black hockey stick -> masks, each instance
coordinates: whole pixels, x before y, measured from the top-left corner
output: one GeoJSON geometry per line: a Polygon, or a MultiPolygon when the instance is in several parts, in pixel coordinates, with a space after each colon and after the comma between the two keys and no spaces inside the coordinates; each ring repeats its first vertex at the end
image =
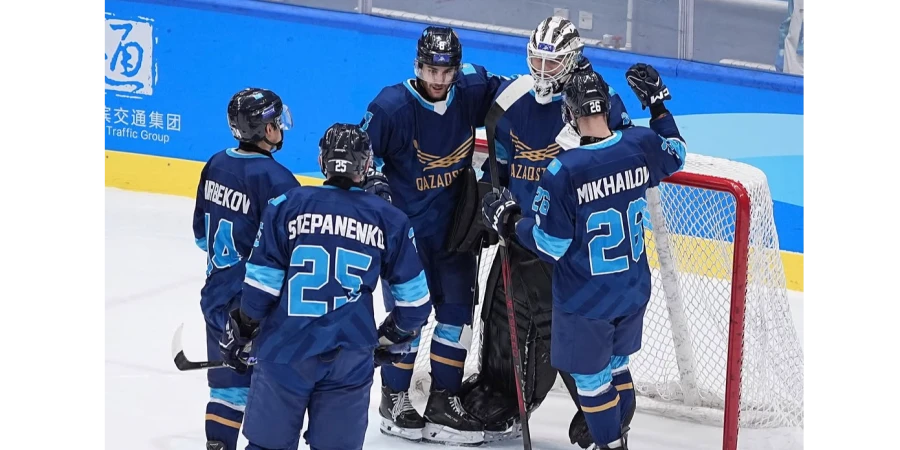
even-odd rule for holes
{"type": "MultiPolygon", "coordinates": [[[[524,400],[522,379],[524,374],[521,354],[519,350],[516,320],[512,295],[512,283],[506,244],[501,237],[498,250],[500,253],[502,277],[504,285],[506,308],[510,331],[511,352],[513,358],[514,372],[524,448],[528,450],[532,448],[526,408],[524,400]]],[[[492,105],[487,114],[485,121],[486,136],[488,148],[488,155],[491,173],[491,181],[494,191],[499,194],[500,190],[499,179],[499,172],[496,155],[495,133],[498,122],[512,104],[531,90],[534,82],[532,76],[522,76],[513,81],[500,95],[492,105]]]]}
{"type": "Polygon", "coordinates": [[[224,368],[226,367],[223,361],[190,361],[184,354],[182,343],[182,338],[183,324],[179,324],[172,341],[172,353],[175,365],[181,371],[224,368]]]}

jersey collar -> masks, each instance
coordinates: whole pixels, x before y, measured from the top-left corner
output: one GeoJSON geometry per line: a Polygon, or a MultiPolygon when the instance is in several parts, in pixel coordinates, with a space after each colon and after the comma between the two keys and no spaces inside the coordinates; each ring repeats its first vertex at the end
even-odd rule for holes
{"type": "Polygon", "coordinates": [[[618,143],[622,136],[622,131],[613,131],[613,135],[602,141],[582,146],[580,148],[588,150],[598,150],[606,148],[618,143]]]}
{"type": "Polygon", "coordinates": [[[440,115],[443,115],[454,99],[456,84],[451,85],[446,100],[435,102],[431,102],[425,99],[412,85],[413,79],[409,79],[404,82],[404,85],[423,107],[440,115]]]}

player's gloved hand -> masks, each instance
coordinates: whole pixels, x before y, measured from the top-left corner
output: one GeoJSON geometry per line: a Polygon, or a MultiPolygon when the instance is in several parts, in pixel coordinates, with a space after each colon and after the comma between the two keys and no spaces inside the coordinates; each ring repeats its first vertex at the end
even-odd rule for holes
{"type": "Polygon", "coordinates": [[[362,187],[365,191],[379,196],[389,202],[392,202],[392,193],[387,179],[384,174],[371,167],[368,170],[364,181],[362,187]]]}
{"type": "Polygon", "coordinates": [[[399,362],[411,349],[411,343],[419,334],[419,330],[406,331],[398,328],[394,320],[393,314],[389,314],[384,321],[378,328],[378,346],[375,350],[374,357],[375,365],[378,366],[399,362]]]}
{"type": "Polygon", "coordinates": [[[254,322],[241,313],[240,309],[236,308],[229,313],[228,321],[226,322],[224,331],[219,342],[219,347],[222,354],[225,365],[233,369],[240,374],[245,374],[249,367],[256,362],[250,358],[250,353],[252,346],[252,340],[259,334],[259,322],[254,322]]]}
{"type": "Polygon", "coordinates": [[[583,56],[576,63],[573,72],[593,71],[592,65],[587,57],[583,56]]]}
{"type": "Polygon", "coordinates": [[[508,189],[501,187],[500,192],[492,191],[486,194],[483,199],[483,220],[486,225],[496,231],[501,237],[505,238],[514,233],[515,223],[521,215],[521,209],[516,203],[508,189]]]}
{"type": "Polygon", "coordinates": [[[631,66],[626,72],[626,81],[640,101],[643,109],[652,108],[656,105],[662,105],[663,100],[669,100],[672,98],[667,87],[662,83],[659,73],[650,65],[638,63],[631,66]]]}

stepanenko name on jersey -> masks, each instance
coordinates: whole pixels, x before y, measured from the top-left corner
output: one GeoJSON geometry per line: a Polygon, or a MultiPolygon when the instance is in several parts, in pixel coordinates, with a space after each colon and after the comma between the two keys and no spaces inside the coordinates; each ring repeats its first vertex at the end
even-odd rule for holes
{"type": "Polygon", "coordinates": [[[331,214],[303,213],[288,222],[289,239],[294,240],[299,234],[323,234],[340,236],[358,241],[364,244],[384,250],[385,249],[384,234],[380,227],[372,224],[361,222],[354,218],[331,214]]]}
{"type": "Polygon", "coordinates": [[[577,189],[578,199],[579,205],[612,195],[641,186],[649,181],[649,172],[646,166],[641,167],[620,172],[595,180],[587,182],[577,189]]]}

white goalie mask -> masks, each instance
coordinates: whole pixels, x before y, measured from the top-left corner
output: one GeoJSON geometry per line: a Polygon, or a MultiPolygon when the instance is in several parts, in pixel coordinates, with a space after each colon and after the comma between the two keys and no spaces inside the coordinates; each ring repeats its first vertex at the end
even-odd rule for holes
{"type": "Polygon", "coordinates": [[[560,92],[563,86],[570,76],[581,57],[584,44],[575,25],[568,20],[557,16],[553,16],[543,20],[532,33],[527,46],[527,61],[530,73],[535,80],[534,90],[536,100],[541,104],[550,103],[554,94],[560,92]]]}

